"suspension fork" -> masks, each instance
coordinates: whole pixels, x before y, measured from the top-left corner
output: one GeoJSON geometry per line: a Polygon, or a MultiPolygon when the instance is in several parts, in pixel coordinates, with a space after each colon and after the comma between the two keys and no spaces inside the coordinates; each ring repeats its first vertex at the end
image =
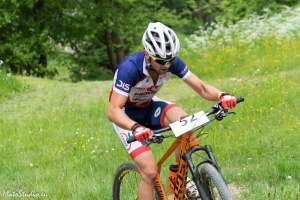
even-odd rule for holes
{"type": "Polygon", "coordinates": [[[210,145],[205,145],[204,148],[206,149],[206,153],[207,153],[209,158],[212,163],[216,168],[224,181],[226,184],[226,181],[221,171],[221,169],[217,162],[217,161],[213,153],[212,149],[210,145]]]}
{"type": "Polygon", "coordinates": [[[207,193],[204,188],[205,188],[202,181],[200,180],[202,180],[198,170],[198,166],[202,164],[207,162],[213,165],[219,172],[224,181],[225,182],[226,182],[222,173],[221,172],[221,168],[220,168],[214,155],[212,149],[210,145],[207,145],[203,146],[196,146],[188,150],[184,156],[184,160],[187,162],[189,169],[191,172],[193,178],[192,178],[195,183],[197,186],[199,192],[203,200],[208,200],[210,199],[207,193]],[[196,152],[197,151],[204,151],[207,155],[209,159],[207,160],[202,161],[195,166],[192,161],[191,157],[194,152],[196,152]]]}
{"type": "Polygon", "coordinates": [[[214,165],[219,172],[221,171],[221,168],[220,168],[214,155],[212,149],[210,145],[206,145],[202,146],[196,146],[192,148],[189,150],[188,151],[185,155],[185,159],[188,161],[189,160],[191,160],[191,156],[194,152],[199,151],[204,151],[207,155],[209,159],[208,160],[210,163],[214,165]]]}
{"type": "Polygon", "coordinates": [[[183,158],[187,163],[189,169],[192,175],[192,179],[196,185],[198,191],[202,200],[210,200],[209,195],[208,195],[204,185],[202,181],[201,175],[200,174],[198,170],[197,171],[197,166],[194,165],[192,161],[191,156],[194,152],[201,150],[204,150],[207,154],[208,152],[203,148],[205,147],[199,146],[195,146],[187,152],[186,153],[183,158]]]}
{"type": "Polygon", "coordinates": [[[221,172],[221,168],[220,168],[214,155],[212,149],[210,145],[205,145],[204,148],[205,148],[205,152],[206,152],[209,158],[212,162],[215,167],[216,167],[219,172],[221,172]]]}

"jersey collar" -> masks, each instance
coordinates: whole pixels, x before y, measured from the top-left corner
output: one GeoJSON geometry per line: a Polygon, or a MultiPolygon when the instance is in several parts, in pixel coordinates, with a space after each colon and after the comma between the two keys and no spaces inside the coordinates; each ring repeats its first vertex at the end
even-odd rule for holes
{"type": "Polygon", "coordinates": [[[143,74],[147,76],[151,76],[150,75],[146,67],[146,61],[144,56],[143,63],[143,74]]]}

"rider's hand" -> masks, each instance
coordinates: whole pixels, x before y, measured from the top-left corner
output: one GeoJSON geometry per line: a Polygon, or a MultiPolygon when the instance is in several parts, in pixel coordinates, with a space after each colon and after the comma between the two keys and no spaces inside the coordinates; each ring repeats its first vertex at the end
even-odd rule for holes
{"type": "Polygon", "coordinates": [[[134,135],[135,139],[139,141],[143,141],[147,139],[151,139],[153,134],[151,130],[150,129],[145,127],[141,125],[140,125],[136,126],[136,127],[132,129],[132,134],[134,135]]]}
{"type": "Polygon", "coordinates": [[[220,101],[221,106],[226,110],[232,108],[234,108],[236,106],[237,102],[237,100],[235,96],[225,93],[224,93],[222,94],[221,94],[219,99],[220,101]]]}

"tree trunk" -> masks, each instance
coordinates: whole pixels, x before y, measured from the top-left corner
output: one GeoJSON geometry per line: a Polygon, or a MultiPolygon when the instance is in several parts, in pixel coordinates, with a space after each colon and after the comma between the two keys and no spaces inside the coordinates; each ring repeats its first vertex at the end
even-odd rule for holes
{"type": "Polygon", "coordinates": [[[117,62],[119,63],[123,60],[124,56],[124,51],[123,40],[120,36],[119,33],[116,37],[116,48],[115,50],[117,58],[117,62]]]}
{"type": "MultiPolygon", "coordinates": [[[[36,48],[39,54],[38,63],[38,64],[44,68],[47,68],[47,54],[42,46],[42,42],[37,42],[35,45],[36,48]]],[[[45,8],[44,0],[36,0],[35,4],[33,8],[34,17],[36,21],[40,21],[41,22],[40,19],[43,12],[44,6],[45,8]]],[[[39,23],[37,27],[36,34],[40,34],[43,32],[45,25],[46,24],[42,22],[42,23],[39,23]]],[[[35,75],[39,77],[44,77],[46,74],[46,70],[43,70],[38,67],[38,68],[35,75]]],[[[29,73],[31,73],[30,71],[29,73]]]]}
{"type": "Polygon", "coordinates": [[[35,6],[37,10],[37,11],[43,8],[44,6],[44,0],[37,0],[35,6]]]}
{"type": "Polygon", "coordinates": [[[40,64],[45,68],[47,68],[47,62],[48,64],[47,55],[46,53],[41,53],[39,59],[39,64],[40,64]]]}
{"type": "Polygon", "coordinates": [[[110,65],[110,69],[114,72],[116,68],[117,63],[116,56],[114,52],[113,47],[112,32],[110,31],[106,31],[105,34],[106,40],[107,52],[109,60],[110,65]]]}

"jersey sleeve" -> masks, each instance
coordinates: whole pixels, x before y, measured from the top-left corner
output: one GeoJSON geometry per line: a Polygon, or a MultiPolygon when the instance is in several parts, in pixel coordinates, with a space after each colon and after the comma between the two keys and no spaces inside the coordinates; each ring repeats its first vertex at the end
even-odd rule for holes
{"type": "Polygon", "coordinates": [[[131,88],[138,82],[139,78],[140,75],[139,75],[138,71],[133,62],[127,61],[126,61],[121,64],[118,67],[115,73],[114,78],[113,87],[113,91],[123,95],[128,96],[131,88]]]}
{"type": "Polygon", "coordinates": [[[185,79],[186,79],[189,74],[190,74],[190,72],[187,66],[182,59],[181,59],[177,56],[173,62],[172,66],[171,67],[171,73],[175,74],[176,75],[180,78],[184,80],[185,79]]]}

